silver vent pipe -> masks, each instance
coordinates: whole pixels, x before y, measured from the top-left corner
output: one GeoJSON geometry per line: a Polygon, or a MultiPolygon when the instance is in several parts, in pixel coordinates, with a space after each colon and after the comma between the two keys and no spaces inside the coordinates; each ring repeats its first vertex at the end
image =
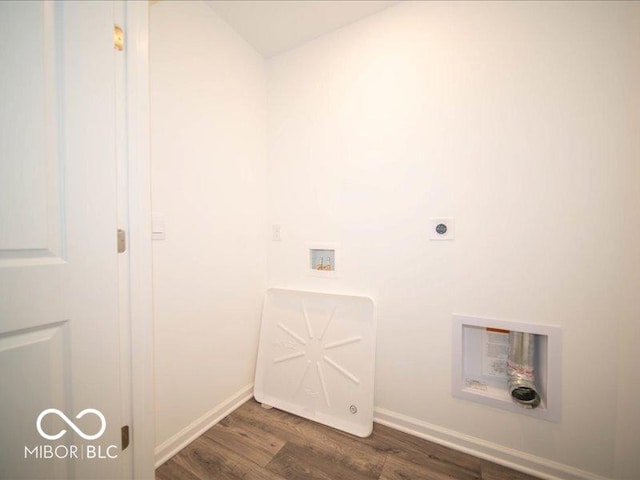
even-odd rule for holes
{"type": "Polygon", "coordinates": [[[541,400],[535,384],[535,346],[536,334],[510,331],[509,336],[509,347],[507,363],[508,380],[509,392],[513,400],[525,408],[535,408],[539,406],[541,400]]]}

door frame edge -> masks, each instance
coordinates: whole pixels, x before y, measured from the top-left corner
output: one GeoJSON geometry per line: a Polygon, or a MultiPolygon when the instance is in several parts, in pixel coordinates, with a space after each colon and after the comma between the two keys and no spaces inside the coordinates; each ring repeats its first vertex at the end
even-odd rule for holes
{"type": "Polygon", "coordinates": [[[132,411],[131,443],[133,462],[133,479],[154,479],[155,415],[154,392],[154,331],[152,277],[151,212],[149,86],[149,5],[147,1],[137,2],[125,2],[126,65],[127,75],[126,97],[127,111],[127,153],[129,161],[129,221],[130,291],[132,411]]]}

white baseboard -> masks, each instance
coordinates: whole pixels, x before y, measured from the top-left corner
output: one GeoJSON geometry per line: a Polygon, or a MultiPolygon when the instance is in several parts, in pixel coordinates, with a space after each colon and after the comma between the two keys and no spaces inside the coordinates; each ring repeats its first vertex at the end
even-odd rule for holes
{"type": "MultiPolygon", "coordinates": [[[[605,477],[543,458],[532,455],[464,434],[381,408],[376,407],[374,414],[375,422],[424,439],[546,480],[612,480],[605,477]]],[[[252,397],[254,384],[250,384],[222,402],[188,426],[155,448],[155,464],[156,468],[168,460],[183,448],[201,435],[252,397]]]]}
{"type": "Polygon", "coordinates": [[[249,384],[236,393],[219,404],[179,432],[155,448],[155,468],[156,468],[171,458],[187,445],[193,441],[252,397],[253,393],[253,384],[249,384]]]}
{"type": "Polygon", "coordinates": [[[611,480],[601,476],[556,462],[519,451],[451,430],[437,426],[400,414],[384,409],[376,407],[374,414],[374,421],[381,424],[395,429],[433,442],[534,476],[548,480],[611,480]]]}

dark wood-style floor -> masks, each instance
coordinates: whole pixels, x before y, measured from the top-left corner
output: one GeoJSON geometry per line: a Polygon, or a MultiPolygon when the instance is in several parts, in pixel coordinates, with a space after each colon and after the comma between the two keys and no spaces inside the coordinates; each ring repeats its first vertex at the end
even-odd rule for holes
{"type": "Polygon", "coordinates": [[[238,480],[479,480],[538,480],[533,477],[415,437],[378,424],[374,424],[374,433],[368,438],[362,439],[276,409],[267,410],[254,400],[250,400],[205,433],[156,470],[156,480],[200,480],[211,479],[238,480]]]}

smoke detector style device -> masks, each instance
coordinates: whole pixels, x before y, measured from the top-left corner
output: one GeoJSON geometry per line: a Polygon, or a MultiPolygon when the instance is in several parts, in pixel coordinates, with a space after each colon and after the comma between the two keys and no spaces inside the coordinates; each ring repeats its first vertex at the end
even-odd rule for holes
{"type": "Polygon", "coordinates": [[[375,328],[374,303],[369,297],[317,293],[273,288],[267,291],[263,309],[254,391],[254,397],[259,402],[344,431],[362,437],[370,436],[373,428],[373,396],[375,356],[375,328]]]}

